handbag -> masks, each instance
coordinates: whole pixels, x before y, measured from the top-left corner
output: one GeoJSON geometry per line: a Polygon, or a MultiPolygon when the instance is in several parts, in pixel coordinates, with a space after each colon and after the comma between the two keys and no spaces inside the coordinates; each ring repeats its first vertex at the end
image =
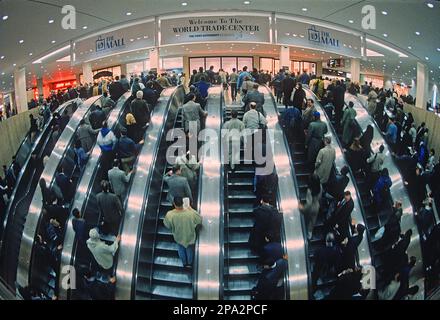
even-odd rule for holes
{"type": "Polygon", "coordinates": [[[258,116],[258,129],[262,129],[263,130],[267,129],[267,125],[262,123],[261,124],[260,115],[260,111],[259,113],[256,109],[258,116]]]}

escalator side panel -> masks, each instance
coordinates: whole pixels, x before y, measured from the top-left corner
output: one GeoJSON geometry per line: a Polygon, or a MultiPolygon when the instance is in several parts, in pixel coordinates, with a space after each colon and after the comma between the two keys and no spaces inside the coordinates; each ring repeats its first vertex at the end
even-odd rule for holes
{"type": "MultiPolygon", "coordinates": [[[[118,256],[116,274],[117,278],[115,299],[120,300],[128,300],[132,298],[134,290],[134,283],[136,276],[137,255],[139,250],[143,221],[149,217],[143,215],[144,208],[149,201],[154,201],[155,196],[156,207],[160,206],[157,202],[161,192],[160,186],[152,181],[162,181],[163,168],[155,168],[156,165],[166,165],[165,154],[160,152],[161,143],[167,145],[164,136],[169,128],[173,126],[178,107],[182,104],[184,93],[183,87],[165,89],[154,109],[149,126],[146,133],[145,142],[138,157],[136,170],[128,196],[127,205],[123,219],[122,226],[121,239],[118,256]]],[[[152,257],[146,257],[148,260],[152,257]]]]}
{"type": "Polygon", "coordinates": [[[421,246],[419,233],[413,212],[414,212],[407,189],[404,184],[404,181],[399,169],[392,156],[391,151],[375,121],[371,117],[368,113],[364,105],[355,96],[345,93],[345,102],[352,101],[357,114],[356,119],[363,132],[368,125],[372,125],[374,134],[371,146],[373,151],[377,152],[382,143],[385,148],[384,153],[386,156],[383,165],[383,167],[388,169],[390,177],[393,183],[390,189],[391,195],[394,201],[401,201],[403,213],[401,220],[401,226],[402,232],[412,229],[413,235],[407,251],[409,256],[416,256],[417,262],[411,272],[409,282],[410,287],[415,285],[419,285],[419,292],[423,295],[418,294],[413,297],[416,299],[424,299],[424,272],[423,267],[421,246]]]}
{"type": "MultiPolygon", "coordinates": [[[[210,151],[207,155],[200,159],[203,163],[200,169],[199,178],[201,181],[201,189],[199,189],[199,213],[203,219],[203,225],[199,233],[198,244],[198,248],[196,248],[197,274],[197,283],[196,294],[198,300],[218,300],[220,296],[220,277],[222,273],[220,267],[221,243],[222,243],[220,230],[224,230],[222,220],[224,197],[223,179],[220,148],[221,146],[220,140],[209,139],[205,146],[210,151]]],[[[222,91],[221,87],[214,87],[209,89],[209,101],[206,107],[208,113],[208,117],[205,128],[216,133],[216,137],[221,137],[220,133],[222,124],[223,112],[222,108],[220,107],[222,91]]]]}
{"type": "MultiPolygon", "coordinates": [[[[18,259],[17,278],[17,283],[23,287],[27,286],[29,282],[30,262],[32,254],[32,249],[41,214],[42,206],[42,196],[40,188],[35,188],[31,203],[24,227],[20,247],[18,259]]],[[[75,133],[81,119],[83,119],[89,109],[100,97],[92,97],[81,104],[72,116],[68,124],[61,135],[53,150],[41,176],[43,178],[48,182],[52,182],[58,167],[74,139],[75,133]]]]}
{"type": "Polygon", "coordinates": [[[265,102],[264,109],[267,114],[268,128],[272,134],[270,134],[276,170],[278,177],[278,205],[280,210],[283,214],[283,219],[285,236],[285,249],[288,256],[288,278],[289,296],[290,300],[307,300],[309,295],[308,289],[309,283],[309,270],[304,231],[302,227],[301,214],[298,208],[298,196],[294,190],[297,190],[296,181],[292,171],[293,165],[291,162],[290,152],[283,131],[278,122],[278,111],[276,105],[269,88],[265,88],[261,87],[261,91],[265,94],[265,102]]]}

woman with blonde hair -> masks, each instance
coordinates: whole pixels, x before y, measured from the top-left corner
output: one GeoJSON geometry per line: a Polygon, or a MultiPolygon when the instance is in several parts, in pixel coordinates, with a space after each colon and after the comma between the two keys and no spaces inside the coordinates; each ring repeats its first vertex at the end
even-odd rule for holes
{"type": "Polygon", "coordinates": [[[137,144],[138,143],[142,140],[143,132],[142,128],[140,126],[136,121],[135,118],[132,113],[127,113],[126,118],[125,117],[126,122],[127,136],[131,139],[137,144]]]}

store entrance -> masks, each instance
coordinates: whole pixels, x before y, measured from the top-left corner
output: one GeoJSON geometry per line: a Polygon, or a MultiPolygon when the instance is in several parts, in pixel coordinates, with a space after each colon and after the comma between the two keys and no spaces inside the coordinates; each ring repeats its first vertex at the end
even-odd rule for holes
{"type": "Polygon", "coordinates": [[[223,69],[226,73],[231,73],[233,68],[237,70],[242,70],[243,66],[248,66],[248,70],[252,70],[254,64],[254,60],[252,56],[227,56],[219,57],[212,56],[208,57],[190,57],[189,62],[190,72],[192,73],[193,70],[198,70],[201,66],[205,70],[213,66],[216,73],[219,69],[223,69]]]}

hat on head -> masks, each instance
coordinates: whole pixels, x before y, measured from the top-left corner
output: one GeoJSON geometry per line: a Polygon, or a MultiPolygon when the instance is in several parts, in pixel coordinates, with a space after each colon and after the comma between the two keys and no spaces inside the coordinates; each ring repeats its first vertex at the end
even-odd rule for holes
{"type": "Polygon", "coordinates": [[[90,230],[89,233],[89,237],[92,239],[99,239],[100,237],[99,233],[96,228],[94,228],[90,230]]]}
{"type": "Polygon", "coordinates": [[[317,111],[315,111],[313,115],[316,117],[320,117],[320,113],[317,111]]]}

